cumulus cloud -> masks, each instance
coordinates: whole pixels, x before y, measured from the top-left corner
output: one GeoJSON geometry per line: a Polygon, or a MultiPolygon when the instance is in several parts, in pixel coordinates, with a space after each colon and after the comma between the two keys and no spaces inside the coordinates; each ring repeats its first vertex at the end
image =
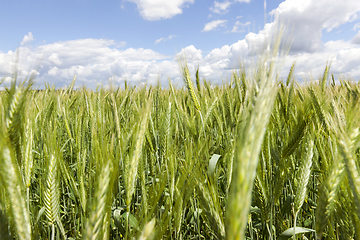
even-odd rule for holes
{"type": "MultiPolygon", "coordinates": [[[[205,54],[201,48],[197,48],[193,45],[183,48],[177,56],[166,56],[150,49],[136,48],[119,49],[125,42],[118,42],[106,39],[81,39],[41,45],[35,48],[30,48],[23,44],[19,49],[20,55],[18,63],[19,77],[26,76],[28,69],[36,68],[37,80],[39,84],[46,82],[61,87],[70,83],[74,75],[77,75],[77,83],[93,88],[100,82],[106,83],[109,78],[114,78],[116,83],[121,84],[125,79],[135,84],[150,83],[155,83],[160,79],[165,87],[169,78],[176,83],[182,83],[178,62],[178,58],[185,55],[192,76],[196,75],[195,71],[200,65],[200,78],[205,77],[213,83],[221,83],[221,76],[225,80],[230,79],[232,70],[239,66],[240,61],[247,66],[251,66],[258,55],[262,53],[268,40],[272,38],[278,22],[276,20],[268,24],[258,33],[251,32],[235,43],[218,47],[205,54]]],[[[340,4],[332,0],[304,1],[300,3],[293,0],[286,0],[271,12],[290,25],[285,32],[285,37],[294,36],[293,46],[284,63],[284,67],[280,74],[281,78],[286,79],[291,63],[296,60],[296,76],[299,81],[310,73],[316,78],[323,72],[327,61],[331,61],[331,72],[338,76],[343,76],[360,80],[360,31],[349,41],[342,40],[321,42],[321,34],[322,30],[331,31],[340,25],[354,20],[359,12],[360,8],[354,1],[350,0],[344,4],[340,4]]],[[[16,57],[16,52],[9,51],[5,53],[0,52],[0,77],[11,75],[16,57]]],[[[209,31],[225,25],[226,20],[218,20],[206,24],[204,30],[209,31]]],[[[238,22],[235,26],[243,27],[249,24],[238,22]]],[[[163,38],[157,40],[158,44],[168,38],[163,38]]]]}
{"type": "MultiPolygon", "coordinates": [[[[269,39],[273,39],[273,35],[279,23],[278,18],[288,25],[283,36],[288,40],[293,39],[291,50],[284,63],[284,67],[279,77],[286,78],[292,62],[296,60],[296,65],[297,79],[301,81],[303,77],[312,74],[315,79],[322,73],[328,61],[332,61],[331,72],[338,76],[342,76],[351,77],[358,80],[360,76],[360,31],[349,41],[340,40],[323,43],[321,40],[322,30],[331,31],[343,24],[354,21],[360,11],[360,6],[357,1],[351,0],[347,1],[346,4],[332,0],[304,1],[286,0],[270,13],[277,16],[274,21],[266,24],[264,28],[257,33],[248,33],[245,38],[231,45],[226,45],[219,48],[215,48],[206,55],[202,54],[201,49],[197,49],[193,46],[187,47],[188,54],[193,56],[199,53],[196,61],[190,62],[190,69],[195,70],[198,63],[200,66],[200,73],[215,83],[221,83],[218,76],[229,77],[233,69],[239,66],[240,61],[249,65],[253,64],[253,59],[265,50],[269,39]]],[[[203,31],[216,29],[217,27],[225,24],[227,20],[218,20],[208,23],[205,27],[203,31]]],[[[242,27],[251,23],[239,23],[234,25],[242,27]]],[[[356,23],[354,28],[357,29],[356,23]]]]}
{"type": "Polygon", "coordinates": [[[322,33],[321,33],[324,29],[329,32],[341,25],[345,23],[353,21],[357,18],[357,14],[360,10],[360,5],[357,0],[351,0],[344,2],[333,0],[319,0],[315,1],[309,0],[300,1],[294,0],[286,0],[280,4],[277,8],[270,12],[271,15],[278,15],[283,22],[287,23],[289,27],[285,32],[286,36],[291,36],[293,40],[291,51],[294,52],[303,51],[313,53],[321,49],[322,43],[321,41],[322,33]]]}
{"type": "Polygon", "coordinates": [[[220,26],[224,26],[226,24],[227,20],[215,20],[213,21],[212,21],[206,24],[205,25],[204,29],[201,31],[204,32],[210,31],[214,30],[220,26]]]}
{"type": "Polygon", "coordinates": [[[214,4],[214,6],[210,8],[210,11],[214,13],[220,14],[224,14],[228,12],[228,8],[230,7],[231,3],[232,2],[227,1],[221,2],[215,1],[214,4]]]}
{"type": "MultiPolygon", "coordinates": [[[[147,82],[153,84],[160,80],[163,86],[166,86],[169,78],[177,85],[182,83],[178,61],[178,57],[185,56],[192,76],[195,76],[196,69],[200,65],[200,75],[215,84],[221,84],[221,79],[230,80],[233,69],[238,68],[240,62],[245,63],[247,67],[253,65],[250,42],[259,40],[252,34],[248,34],[247,38],[230,45],[226,45],[215,49],[204,55],[201,50],[192,45],[183,48],[176,57],[166,56],[149,49],[137,49],[131,48],[120,50],[112,47],[116,43],[110,40],[98,39],[86,39],[53,43],[40,46],[34,49],[19,47],[20,56],[18,66],[20,79],[29,74],[25,70],[36,68],[37,82],[40,85],[44,83],[54,84],[58,87],[69,85],[73,77],[77,74],[77,84],[86,86],[94,89],[98,83],[107,84],[108,78],[113,78],[116,84],[122,84],[125,79],[130,83],[138,85],[147,82]],[[39,59],[39,66],[32,65],[39,59]]],[[[332,61],[331,72],[338,76],[354,77],[357,81],[360,77],[360,46],[348,41],[339,40],[326,42],[321,50],[315,53],[301,52],[287,56],[283,70],[280,76],[285,80],[292,62],[296,60],[296,76],[301,80],[303,75],[307,76],[310,71],[315,78],[323,72],[327,61],[332,61]]],[[[0,77],[11,75],[17,53],[10,51],[6,53],[0,53],[0,77]]]]}
{"type": "Polygon", "coordinates": [[[62,64],[62,60],[61,62],[58,56],[58,53],[53,53],[49,56],[48,60],[52,63],[56,65],[60,65],[62,64]]]}
{"type": "Polygon", "coordinates": [[[149,78],[150,74],[158,74],[156,65],[158,60],[166,61],[169,57],[149,49],[137,48],[139,49],[130,48],[123,50],[117,49],[116,46],[123,45],[112,40],[100,39],[79,39],[77,40],[56,42],[56,43],[41,45],[33,49],[26,47],[19,47],[19,59],[16,64],[16,52],[10,51],[6,53],[0,52],[0,77],[11,75],[15,65],[19,70],[19,78],[24,78],[29,74],[27,71],[32,68],[38,70],[37,83],[41,85],[45,82],[60,87],[70,83],[72,78],[77,74],[78,84],[83,84],[91,88],[97,87],[94,85],[102,81],[106,83],[108,79],[114,77],[116,81],[121,82],[126,79],[130,81],[145,81],[149,78]]]}
{"type": "Polygon", "coordinates": [[[336,41],[330,41],[324,44],[322,50],[315,53],[310,53],[304,52],[287,56],[282,77],[285,78],[287,73],[290,68],[291,63],[296,60],[296,71],[299,79],[301,80],[302,77],[308,77],[309,75],[316,79],[318,79],[323,72],[327,63],[331,60],[331,72],[337,77],[343,77],[352,79],[356,80],[360,80],[360,46],[354,44],[350,41],[338,40],[336,41]]]}
{"type": "MultiPolygon", "coordinates": [[[[240,40],[232,45],[226,45],[219,48],[214,49],[208,54],[204,57],[203,61],[200,62],[200,66],[204,69],[201,71],[205,77],[212,77],[213,82],[216,79],[214,75],[217,75],[217,79],[222,76],[226,78],[225,79],[231,75],[232,70],[238,67],[240,62],[246,57],[247,58],[249,53],[248,48],[248,43],[244,40],[240,40]]],[[[221,83],[218,79],[217,83],[221,83]]]]}
{"type": "MultiPolygon", "coordinates": [[[[296,68],[295,77],[300,82],[305,78],[312,77],[317,80],[323,72],[327,63],[331,61],[331,72],[337,77],[344,77],[349,79],[360,80],[360,45],[355,44],[350,41],[339,40],[337,41],[330,41],[324,44],[321,50],[314,53],[300,52],[286,56],[285,61],[279,61],[281,67],[280,78],[286,79],[293,61],[296,61],[296,68]]],[[[231,79],[231,74],[233,70],[239,67],[239,63],[245,64],[246,69],[248,69],[256,63],[256,56],[251,54],[251,48],[246,40],[241,40],[231,45],[227,45],[213,50],[200,61],[200,74],[215,83],[221,84],[220,75],[226,80],[231,79]]]]}
{"type": "Polygon", "coordinates": [[[134,3],[135,3],[140,12],[141,16],[145,19],[150,21],[164,19],[171,18],[174,16],[182,13],[184,7],[188,6],[186,3],[191,4],[195,1],[193,0],[170,0],[172,1],[166,0],[127,0],[134,3]]]}
{"type": "Polygon", "coordinates": [[[276,30],[276,24],[277,23],[273,22],[271,23],[267,23],[264,28],[258,33],[257,34],[252,32],[248,33],[245,37],[245,41],[247,42],[249,50],[249,55],[252,56],[262,54],[265,49],[266,49],[268,44],[270,44],[269,40],[271,40],[276,30]]]}
{"type": "Polygon", "coordinates": [[[179,56],[181,60],[184,61],[185,59],[181,59],[184,57],[186,57],[186,61],[187,62],[193,62],[201,60],[203,58],[202,55],[202,51],[199,49],[197,49],[192,45],[189,46],[184,48],[179,52],[175,58],[175,60],[178,60],[179,56]]]}
{"type": "Polygon", "coordinates": [[[34,40],[33,35],[30,31],[28,34],[29,35],[25,35],[21,43],[21,45],[25,45],[25,44],[33,41],[34,40]]]}
{"type": "Polygon", "coordinates": [[[352,43],[356,44],[360,44],[360,31],[358,31],[358,32],[351,40],[352,43]]]}

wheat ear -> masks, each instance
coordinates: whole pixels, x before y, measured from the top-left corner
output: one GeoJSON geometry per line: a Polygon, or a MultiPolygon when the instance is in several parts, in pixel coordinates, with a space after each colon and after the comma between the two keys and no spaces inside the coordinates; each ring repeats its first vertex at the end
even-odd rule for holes
{"type": "Polygon", "coordinates": [[[126,198],[126,203],[129,209],[129,207],[131,202],[132,196],[135,190],[135,182],[137,174],[139,161],[142,153],[142,146],[144,141],[146,128],[147,127],[148,117],[150,113],[151,102],[149,101],[147,105],[141,121],[140,124],[140,130],[139,130],[134,152],[131,161],[126,162],[130,165],[127,167],[128,171],[126,185],[126,191],[127,189],[126,198]]]}
{"type": "MultiPolygon", "coordinates": [[[[246,228],[249,210],[251,205],[252,191],[254,181],[259,160],[259,154],[267,126],[271,113],[277,92],[275,86],[276,79],[274,75],[275,61],[271,61],[269,68],[266,61],[260,67],[259,75],[255,77],[260,81],[254,83],[254,87],[259,89],[256,94],[254,107],[245,126],[240,133],[237,142],[236,158],[234,162],[234,168],[228,201],[226,208],[226,238],[230,240],[240,240],[245,239],[244,233],[246,228]]],[[[279,34],[279,39],[275,39],[274,54],[276,54],[280,43],[280,38],[281,34],[279,34]]]]}
{"type": "Polygon", "coordinates": [[[111,165],[111,161],[108,161],[101,171],[97,184],[95,192],[95,196],[92,204],[93,208],[87,221],[85,229],[84,239],[93,239],[91,240],[100,239],[108,239],[108,234],[106,234],[105,228],[109,227],[107,219],[107,206],[109,203],[109,195],[110,189],[111,165]]]}
{"type": "Polygon", "coordinates": [[[192,80],[191,79],[188,67],[185,65],[182,70],[183,72],[183,78],[190,95],[191,98],[194,104],[195,108],[199,111],[201,111],[201,108],[195,93],[192,80]]]}
{"type": "Polygon", "coordinates": [[[312,167],[313,150],[314,142],[311,138],[307,143],[304,150],[305,154],[303,155],[301,165],[298,173],[298,180],[297,191],[295,196],[294,205],[294,231],[293,236],[295,239],[295,235],[297,216],[304,202],[306,196],[307,190],[307,185],[308,185],[311,174],[311,165],[312,167]]]}
{"type": "Polygon", "coordinates": [[[16,163],[15,157],[14,155],[7,146],[4,146],[2,150],[2,155],[0,158],[0,172],[1,180],[5,186],[6,191],[9,197],[10,209],[11,214],[18,239],[23,240],[27,239],[31,239],[31,231],[30,216],[27,206],[26,208],[25,193],[25,187],[22,181],[18,165],[16,163]]]}
{"type": "MultiPolygon", "coordinates": [[[[63,236],[66,240],[66,235],[62,224],[60,220],[60,211],[59,190],[57,173],[58,169],[58,162],[56,157],[52,154],[50,158],[50,160],[48,170],[48,174],[46,182],[46,188],[43,201],[45,206],[45,214],[50,225],[54,225],[57,224],[60,229],[63,236]]],[[[54,235],[54,231],[52,233],[54,235]]]]}
{"type": "Polygon", "coordinates": [[[145,225],[142,233],[139,238],[139,240],[144,240],[151,239],[151,236],[153,232],[153,230],[155,226],[155,218],[153,219],[145,225]]]}

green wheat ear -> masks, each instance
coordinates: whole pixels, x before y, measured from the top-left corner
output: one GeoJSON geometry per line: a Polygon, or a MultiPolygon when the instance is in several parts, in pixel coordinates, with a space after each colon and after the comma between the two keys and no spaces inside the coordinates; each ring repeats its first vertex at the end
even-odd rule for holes
{"type": "Polygon", "coordinates": [[[31,230],[30,215],[28,209],[26,205],[25,191],[25,187],[20,174],[19,168],[15,159],[14,153],[11,151],[9,147],[5,145],[1,148],[0,165],[0,178],[1,182],[4,187],[9,199],[8,200],[10,207],[10,215],[13,222],[14,229],[17,236],[19,240],[31,239],[31,230]]]}
{"type": "Polygon", "coordinates": [[[329,71],[330,69],[331,63],[328,65],[326,65],[323,76],[321,82],[321,89],[324,94],[325,90],[325,89],[327,81],[329,75],[329,71]]]}
{"type": "Polygon", "coordinates": [[[299,171],[298,172],[298,184],[294,202],[294,210],[295,214],[294,219],[294,227],[296,227],[297,216],[304,202],[307,192],[307,188],[311,175],[311,169],[313,161],[312,159],[313,157],[313,151],[314,143],[313,139],[309,139],[305,144],[302,160],[299,171]]]}
{"type": "Polygon", "coordinates": [[[201,95],[201,87],[199,73],[199,66],[196,71],[196,83],[197,89],[200,95],[201,95]]]}
{"type": "Polygon", "coordinates": [[[109,228],[108,211],[109,213],[109,199],[111,191],[110,187],[111,183],[111,164],[112,166],[110,159],[108,161],[101,171],[96,184],[95,194],[93,202],[91,203],[92,207],[89,218],[87,219],[83,233],[84,239],[108,239],[107,228],[109,228]]]}
{"type": "Polygon", "coordinates": [[[43,201],[45,206],[45,214],[49,223],[49,224],[53,226],[52,234],[55,235],[54,228],[55,224],[57,224],[61,231],[62,235],[66,238],[65,231],[62,224],[60,220],[60,203],[59,199],[58,170],[58,162],[56,157],[52,153],[50,160],[48,170],[48,174],[46,182],[46,188],[43,201]]]}
{"type": "Polygon", "coordinates": [[[296,61],[294,61],[290,69],[290,71],[287,78],[286,85],[286,86],[290,86],[289,85],[293,76],[294,71],[295,67],[296,61]]]}
{"type": "Polygon", "coordinates": [[[136,189],[135,188],[135,183],[137,175],[139,163],[142,154],[143,142],[144,142],[146,129],[151,108],[151,101],[149,101],[142,115],[142,118],[139,126],[139,130],[137,135],[137,139],[134,150],[133,155],[130,161],[127,161],[127,165],[126,168],[127,170],[126,175],[128,179],[127,178],[126,185],[126,203],[129,211],[132,198],[133,195],[136,189]]]}
{"type": "Polygon", "coordinates": [[[248,216],[248,212],[251,205],[251,196],[253,183],[256,175],[256,170],[259,159],[259,153],[266,128],[268,122],[275,97],[276,91],[274,87],[274,80],[267,76],[272,76],[271,68],[269,73],[264,70],[262,72],[260,88],[256,98],[254,108],[245,127],[239,136],[236,154],[236,159],[234,163],[234,173],[231,184],[228,203],[226,211],[226,221],[227,239],[244,239],[244,234],[248,216]]]}
{"type": "Polygon", "coordinates": [[[143,240],[152,239],[152,236],[153,230],[155,226],[155,221],[156,221],[154,217],[152,220],[145,225],[142,233],[139,238],[139,240],[143,240]]]}
{"type": "MultiPolygon", "coordinates": [[[[234,163],[234,170],[231,183],[229,196],[226,208],[226,238],[230,240],[239,240],[246,239],[244,234],[247,224],[249,211],[251,206],[252,196],[252,190],[259,160],[259,155],[267,126],[270,118],[277,91],[275,84],[277,81],[275,73],[275,62],[273,59],[267,67],[267,61],[262,62],[259,66],[258,71],[255,75],[256,80],[252,83],[255,90],[254,107],[248,114],[248,119],[239,132],[236,149],[236,157],[234,163]]],[[[281,32],[277,35],[278,39],[274,39],[274,51],[272,56],[266,56],[269,58],[277,55],[280,43],[281,32]]]]}
{"type": "Polygon", "coordinates": [[[199,111],[201,111],[201,108],[195,93],[192,80],[191,79],[188,67],[186,63],[185,62],[185,66],[180,66],[182,67],[182,71],[183,79],[185,83],[191,98],[194,104],[195,108],[199,111]]]}

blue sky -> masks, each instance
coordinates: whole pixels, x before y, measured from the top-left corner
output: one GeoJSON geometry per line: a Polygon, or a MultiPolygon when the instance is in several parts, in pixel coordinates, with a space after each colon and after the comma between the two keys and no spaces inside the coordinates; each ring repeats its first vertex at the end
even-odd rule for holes
{"type": "Polygon", "coordinates": [[[229,79],[232,70],[237,67],[240,59],[249,65],[255,52],[259,53],[264,45],[264,39],[272,37],[277,21],[275,15],[285,22],[292,31],[285,31],[285,37],[293,40],[292,47],[284,62],[281,73],[284,78],[293,61],[297,60],[296,71],[298,79],[311,75],[317,78],[325,67],[327,61],[332,60],[332,72],[338,76],[343,76],[358,81],[360,77],[360,2],[356,0],[339,1],[335,0],[285,0],[266,1],[266,26],[264,26],[264,0],[120,0],[116,1],[74,0],[59,0],[35,1],[13,0],[2,3],[2,14],[0,14],[0,28],[3,34],[0,40],[0,77],[11,76],[15,63],[18,67],[19,75],[24,77],[31,71],[36,74],[36,80],[39,85],[46,83],[61,87],[70,83],[75,74],[78,84],[93,88],[102,83],[106,84],[110,78],[121,86],[126,78],[131,84],[154,83],[159,79],[165,86],[170,76],[173,82],[182,83],[176,54],[185,53],[191,72],[199,65],[201,75],[215,84],[221,83],[221,79],[229,79]],[[16,63],[16,50],[19,50],[19,59],[16,63]]]}

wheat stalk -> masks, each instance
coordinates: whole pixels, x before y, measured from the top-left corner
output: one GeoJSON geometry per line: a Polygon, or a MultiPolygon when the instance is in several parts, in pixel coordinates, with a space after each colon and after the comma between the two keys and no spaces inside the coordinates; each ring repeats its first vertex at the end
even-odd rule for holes
{"type": "Polygon", "coordinates": [[[8,222],[7,216],[4,209],[3,210],[0,204],[0,236],[1,236],[3,240],[12,240],[10,232],[10,226],[8,222]]]}

